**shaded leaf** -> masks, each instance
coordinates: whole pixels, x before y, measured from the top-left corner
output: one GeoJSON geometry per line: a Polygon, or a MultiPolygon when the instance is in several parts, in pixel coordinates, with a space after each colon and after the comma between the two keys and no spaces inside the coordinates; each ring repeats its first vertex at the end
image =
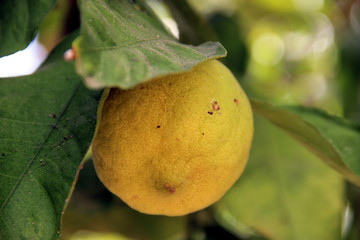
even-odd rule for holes
{"type": "Polygon", "coordinates": [[[162,0],[167,6],[171,12],[174,19],[177,23],[179,31],[179,40],[183,43],[185,43],[197,45],[209,40],[216,41],[217,37],[214,31],[210,25],[203,16],[199,15],[191,6],[186,0],[179,0],[175,1],[171,0],[162,0]]]}
{"type": "MultiPolygon", "coordinates": [[[[5,78],[0,80],[0,180],[1,184],[0,193],[0,239],[57,239],[60,232],[60,219],[75,180],[79,166],[91,142],[96,123],[96,109],[100,93],[88,90],[82,83],[81,78],[75,73],[73,64],[65,63],[61,58],[46,65],[34,75],[15,78],[5,78]]],[[[73,39],[69,39],[62,44],[69,47],[73,39]]]]}
{"type": "Polygon", "coordinates": [[[343,206],[343,183],[339,175],[320,161],[297,142],[267,121],[255,115],[255,133],[253,146],[248,164],[243,175],[224,197],[217,206],[217,217],[221,223],[235,231],[248,227],[256,233],[273,240],[300,240],[304,239],[315,240],[321,239],[336,240],[340,239],[341,225],[341,217],[343,206]]]}
{"type": "Polygon", "coordinates": [[[61,41],[64,37],[71,33],[80,28],[80,14],[79,10],[77,6],[76,0],[58,0],[55,6],[48,14],[41,23],[39,27],[38,34],[38,42],[49,52],[53,50],[61,41]]]}
{"type": "Polygon", "coordinates": [[[31,1],[21,0],[17,1],[9,0],[2,0],[0,3],[0,56],[8,55],[24,48],[32,41],[35,36],[36,31],[41,22],[55,4],[57,0],[35,0],[31,1]]]}
{"type": "Polygon", "coordinates": [[[218,12],[219,13],[212,14],[209,20],[217,34],[219,38],[219,42],[226,48],[228,52],[227,57],[222,59],[223,63],[234,73],[237,78],[241,80],[241,76],[244,75],[247,69],[248,57],[248,51],[246,47],[245,40],[241,30],[242,28],[239,23],[237,15],[228,16],[224,13],[218,12]]]}
{"type": "Polygon", "coordinates": [[[360,187],[360,126],[353,123],[347,122],[343,119],[329,114],[319,109],[302,107],[280,107],[274,106],[268,103],[252,100],[251,103],[254,110],[284,130],[303,144],[328,164],[342,174],[346,178],[360,187]]]}
{"type": "MultiPolygon", "coordinates": [[[[360,68],[357,66],[360,61],[360,34],[355,33],[348,29],[346,34],[339,34],[338,46],[340,59],[339,62],[340,66],[339,67],[340,72],[339,77],[339,85],[342,92],[341,94],[344,107],[344,114],[348,117],[354,119],[360,120],[360,68]]],[[[358,1],[353,8],[360,11],[360,3],[358,1]]],[[[360,12],[358,14],[360,18],[360,12]]]]}
{"type": "Polygon", "coordinates": [[[77,57],[76,64],[77,72],[84,77],[89,87],[97,88],[107,86],[116,86],[122,88],[129,88],[157,76],[175,72],[185,71],[190,69],[195,65],[209,58],[216,58],[225,56],[226,52],[220,43],[208,42],[198,46],[191,46],[178,43],[176,39],[166,32],[158,20],[150,16],[143,12],[137,10],[126,0],[113,1],[109,0],[99,0],[89,1],[81,0],[80,4],[82,25],[80,38],[74,42],[74,47],[77,57]]]}

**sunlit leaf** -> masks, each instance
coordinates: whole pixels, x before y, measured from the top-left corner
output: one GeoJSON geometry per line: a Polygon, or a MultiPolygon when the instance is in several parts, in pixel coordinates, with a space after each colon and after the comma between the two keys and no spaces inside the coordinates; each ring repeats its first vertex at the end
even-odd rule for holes
{"type": "Polygon", "coordinates": [[[30,1],[20,0],[15,1],[11,0],[2,0],[0,3],[0,56],[4,56],[25,48],[35,36],[36,31],[41,22],[55,4],[56,0],[34,0],[30,1]]]}
{"type": "Polygon", "coordinates": [[[74,48],[76,52],[77,58],[76,62],[77,72],[84,77],[88,86],[96,88],[107,86],[116,86],[122,88],[129,88],[157,76],[175,72],[185,71],[190,69],[195,65],[209,58],[216,58],[225,56],[226,52],[220,43],[212,42],[207,42],[198,46],[187,45],[178,43],[176,39],[167,33],[157,19],[154,18],[141,11],[136,10],[127,0],[112,1],[110,0],[95,0],[91,1],[81,0],[80,4],[82,25],[80,38],[75,41],[74,48]]]}
{"type": "MultiPolygon", "coordinates": [[[[48,64],[44,65],[41,71],[29,76],[0,79],[0,180],[1,184],[0,193],[0,239],[57,239],[60,233],[60,219],[75,180],[79,166],[90,144],[94,131],[96,119],[96,109],[100,93],[88,90],[83,84],[81,78],[75,73],[73,64],[65,63],[59,53],[60,58],[54,59],[48,64]]],[[[61,52],[70,46],[72,39],[68,39],[59,48],[61,52]]]]}
{"type": "Polygon", "coordinates": [[[343,206],[343,182],[338,174],[320,161],[292,138],[262,118],[255,117],[255,136],[249,162],[244,174],[217,205],[217,217],[222,224],[236,232],[242,229],[250,230],[272,240],[313,239],[340,240],[341,217],[343,206]]]}
{"type": "Polygon", "coordinates": [[[263,102],[253,100],[251,103],[254,110],[284,130],[317,155],[329,165],[338,171],[346,178],[360,187],[360,125],[353,123],[347,122],[343,119],[329,114],[319,109],[302,107],[279,107],[263,102]]]}

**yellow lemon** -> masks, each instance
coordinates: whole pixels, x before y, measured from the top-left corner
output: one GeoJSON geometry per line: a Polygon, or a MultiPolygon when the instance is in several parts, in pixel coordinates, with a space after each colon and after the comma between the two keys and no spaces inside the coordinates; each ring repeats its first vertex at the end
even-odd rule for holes
{"type": "Polygon", "coordinates": [[[220,199],[239,177],[243,171],[247,161],[253,134],[253,123],[251,107],[245,94],[232,74],[223,64],[216,60],[212,60],[201,63],[187,72],[157,77],[130,90],[110,89],[99,113],[100,120],[92,146],[94,164],[99,178],[110,191],[119,197],[131,207],[143,213],[173,216],[184,215],[205,208],[220,199]]]}

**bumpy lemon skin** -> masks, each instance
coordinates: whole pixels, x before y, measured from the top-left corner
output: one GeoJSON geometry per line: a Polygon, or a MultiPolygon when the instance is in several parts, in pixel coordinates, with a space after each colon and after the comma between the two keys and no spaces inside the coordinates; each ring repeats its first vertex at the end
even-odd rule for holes
{"type": "Polygon", "coordinates": [[[100,110],[98,127],[92,146],[94,164],[99,178],[108,189],[133,208],[143,213],[172,216],[181,216],[205,208],[220,199],[239,177],[244,170],[248,157],[253,135],[253,121],[251,108],[248,99],[233,75],[223,64],[216,60],[210,60],[195,66],[192,71],[155,78],[130,90],[111,89],[100,110]]]}

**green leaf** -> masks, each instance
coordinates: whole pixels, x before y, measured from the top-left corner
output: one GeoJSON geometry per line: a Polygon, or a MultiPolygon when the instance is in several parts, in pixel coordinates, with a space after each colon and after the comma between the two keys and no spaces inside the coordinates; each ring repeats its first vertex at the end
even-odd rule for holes
{"type": "Polygon", "coordinates": [[[109,0],[94,0],[92,1],[80,0],[81,20],[82,24],[80,38],[75,41],[73,45],[77,56],[76,63],[77,72],[84,77],[86,82],[89,87],[97,88],[107,86],[125,88],[129,88],[157,76],[177,72],[185,71],[190,69],[195,65],[208,59],[222,57],[226,55],[226,50],[222,47],[220,43],[212,42],[207,42],[198,46],[187,45],[178,43],[176,39],[167,33],[157,19],[150,16],[143,12],[137,10],[126,0],[113,1],[109,0]]]}
{"type": "MultiPolygon", "coordinates": [[[[75,73],[73,64],[65,63],[61,58],[43,66],[41,71],[29,76],[14,78],[5,78],[0,80],[0,180],[1,184],[0,193],[0,239],[58,239],[60,231],[60,219],[72,190],[79,166],[90,145],[95,127],[96,119],[96,109],[100,93],[88,90],[83,84],[81,78],[75,73]]],[[[62,44],[69,48],[73,39],[69,39],[62,44]]]]}
{"type": "Polygon", "coordinates": [[[223,63],[227,66],[238,79],[244,79],[242,76],[246,73],[247,69],[249,55],[247,47],[245,41],[245,37],[243,33],[242,27],[239,23],[238,16],[234,15],[228,16],[227,14],[218,12],[220,13],[212,14],[210,20],[209,20],[217,34],[222,45],[227,49],[228,53],[226,58],[222,59],[223,63]]]}
{"type": "Polygon", "coordinates": [[[252,100],[251,103],[254,110],[284,130],[326,162],[330,166],[338,171],[346,178],[360,187],[360,126],[346,121],[338,117],[330,115],[320,109],[301,107],[282,107],[274,106],[268,103],[252,100]]]}
{"type": "Polygon", "coordinates": [[[163,2],[167,5],[174,19],[177,23],[179,31],[179,37],[181,42],[184,43],[195,44],[195,45],[203,43],[207,40],[211,40],[216,41],[217,37],[214,31],[204,17],[198,14],[191,6],[186,0],[179,0],[175,1],[171,0],[164,0],[163,2]]]}
{"type": "MultiPolygon", "coordinates": [[[[360,120],[360,68],[357,66],[360,61],[360,35],[354,31],[347,31],[347,34],[339,34],[338,42],[339,56],[340,56],[339,63],[342,66],[339,66],[339,84],[341,92],[342,99],[344,110],[344,115],[350,118],[356,119],[360,120]]],[[[354,7],[354,10],[358,11],[358,13],[351,16],[355,17],[360,17],[360,7],[354,7]]]]}
{"type": "Polygon", "coordinates": [[[255,115],[255,133],[253,146],[248,164],[243,175],[217,205],[217,217],[222,224],[236,232],[240,229],[250,228],[254,232],[272,240],[291,240],[314,239],[339,240],[341,232],[341,218],[343,207],[343,182],[338,174],[324,164],[292,138],[265,120],[255,115]]]}
{"type": "Polygon", "coordinates": [[[41,22],[55,4],[57,0],[31,0],[33,1],[19,0],[15,1],[11,0],[2,0],[0,3],[0,57],[4,56],[25,48],[33,39],[36,31],[41,22]]]}

